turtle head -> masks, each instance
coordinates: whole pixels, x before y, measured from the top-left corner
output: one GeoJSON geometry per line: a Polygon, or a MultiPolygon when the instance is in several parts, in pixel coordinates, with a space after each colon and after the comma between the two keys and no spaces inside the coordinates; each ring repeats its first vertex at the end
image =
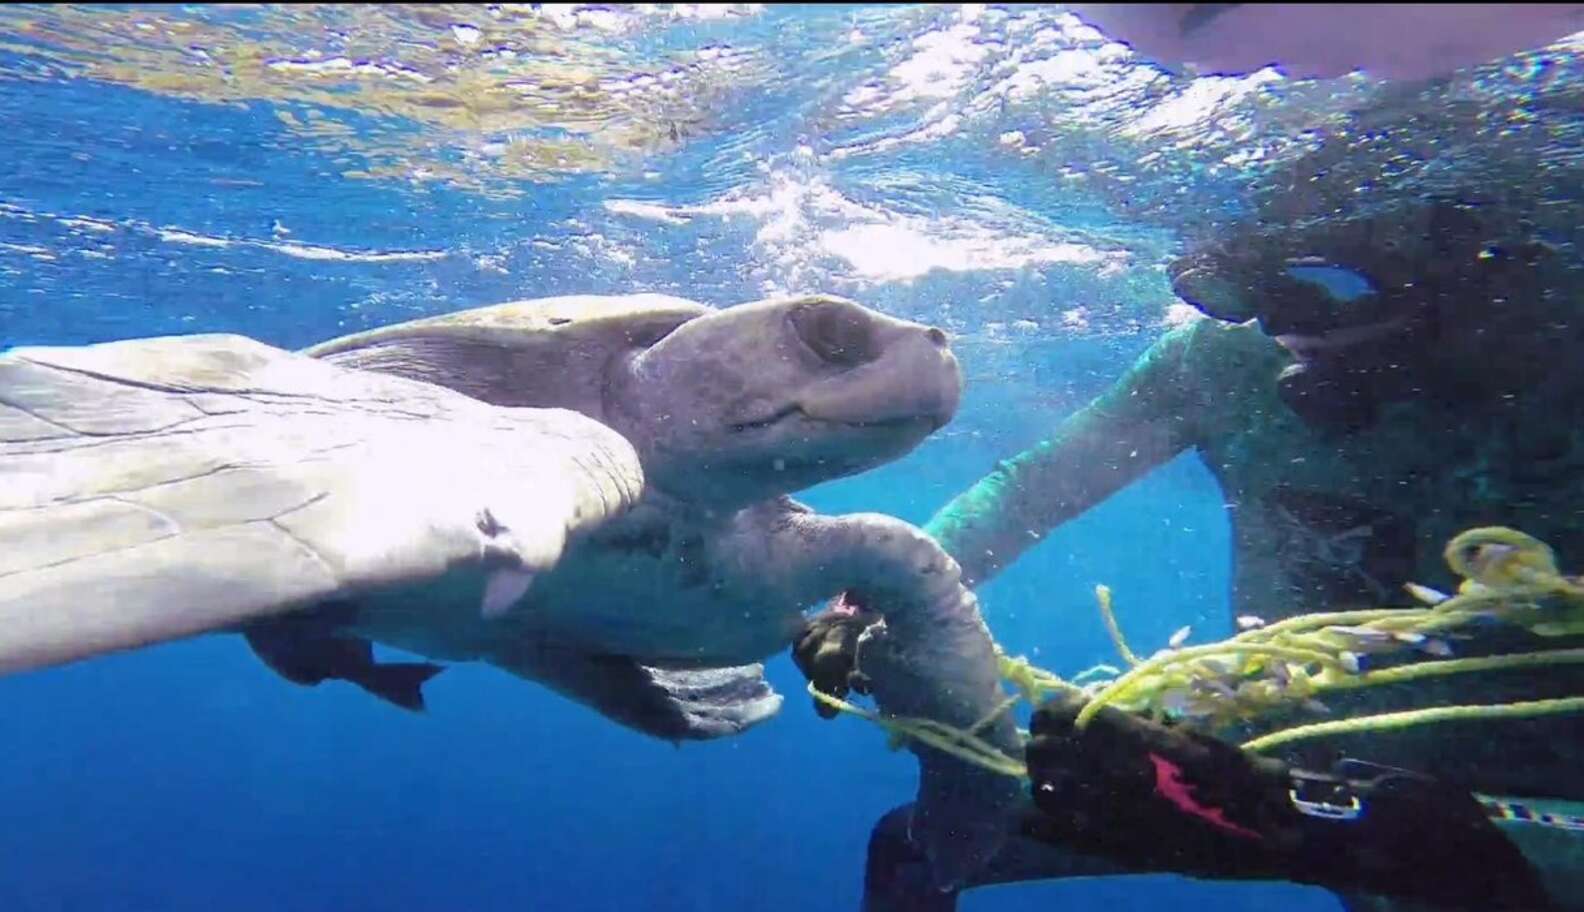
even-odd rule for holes
{"type": "Polygon", "coordinates": [[[650,347],[629,357],[607,387],[606,418],[636,445],[650,483],[673,496],[714,506],[734,506],[859,472],[901,457],[953,417],[961,394],[962,376],[944,333],[935,328],[891,318],[846,300],[818,295],[741,304],[692,319],[650,347]]]}

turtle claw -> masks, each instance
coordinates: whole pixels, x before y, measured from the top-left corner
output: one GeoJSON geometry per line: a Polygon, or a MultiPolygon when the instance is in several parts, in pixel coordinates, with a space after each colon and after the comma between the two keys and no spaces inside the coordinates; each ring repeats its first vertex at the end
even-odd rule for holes
{"type": "Polygon", "coordinates": [[[504,569],[493,572],[487,579],[481,605],[481,616],[487,619],[495,619],[501,617],[526,594],[534,579],[534,573],[518,569],[504,569]]]}

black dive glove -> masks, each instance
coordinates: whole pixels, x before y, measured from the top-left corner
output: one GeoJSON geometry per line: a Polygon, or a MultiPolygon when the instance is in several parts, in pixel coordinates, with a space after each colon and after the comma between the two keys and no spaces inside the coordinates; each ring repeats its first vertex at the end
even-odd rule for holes
{"type": "Polygon", "coordinates": [[[1532,866],[1492,822],[1474,795],[1419,774],[1345,760],[1335,773],[1301,772],[1278,760],[1253,756],[1232,745],[1181,728],[1156,724],[1113,708],[1102,709],[1081,732],[1074,724],[1082,701],[1058,697],[1035,712],[1027,754],[1033,800],[1041,813],[1026,821],[1024,835],[1075,852],[1099,856],[1137,870],[1166,871],[1217,879],[1276,879],[1429,902],[1450,910],[1554,910],[1532,866]]]}
{"type": "MultiPolygon", "coordinates": [[[[1015,823],[1002,850],[965,887],[1116,874],[1175,873],[1205,879],[1282,880],[1319,886],[1344,895],[1368,894],[1427,903],[1450,912],[1557,912],[1535,869],[1496,826],[1474,795],[1415,773],[1344,760],[1336,773],[1310,773],[1180,728],[1155,724],[1114,709],[1102,709],[1081,732],[1074,725],[1081,701],[1058,696],[1035,711],[1026,753],[1032,801],[1015,823]]],[[[927,888],[927,862],[907,836],[912,806],[905,805],[884,816],[871,833],[865,876],[863,912],[951,912],[957,908],[957,892],[939,893],[927,888]]]]}
{"type": "MultiPolygon", "coordinates": [[[[850,592],[835,599],[830,607],[808,619],[793,645],[792,653],[794,662],[805,677],[821,692],[840,698],[852,691],[862,694],[869,694],[867,680],[855,670],[858,637],[863,630],[878,619],[876,615],[862,607],[861,601],[850,592]]],[[[814,708],[821,718],[833,718],[838,711],[814,699],[814,708]]]]}

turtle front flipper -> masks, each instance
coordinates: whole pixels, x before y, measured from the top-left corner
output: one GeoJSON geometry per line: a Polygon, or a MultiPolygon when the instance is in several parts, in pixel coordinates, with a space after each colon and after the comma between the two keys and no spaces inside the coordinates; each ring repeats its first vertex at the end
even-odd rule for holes
{"type": "MultiPolygon", "coordinates": [[[[631,445],[598,422],[565,410],[496,408],[442,388],[391,376],[348,370],[232,334],[134,340],[81,347],[17,348],[0,356],[0,675],[211,632],[220,632],[336,599],[358,600],[422,587],[469,600],[499,576],[514,581],[553,567],[570,538],[628,508],[642,493],[643,473],[631,445]]],[[[482,601],[445,608],[486,613],[482,601]]]]}
{"type": "Polygon", "coordinates": [[[490,661],[517,676],[539,683],[630,729],[668,741],[705,740],[735,735],[775,715],[783,700],[765,681],[762,664],[702,669],[668,669],[649,666],[625,656],[587,654],[568,648],[548,646],[522,650],[511,656],[490,661]]]}
{"type": "MultiPolygon", "coordinates": [[[[755,569],[797,595],[798,604],[813,605],[841,593],[856,594],[865,611],[882,620],[868,625],[856,639],[855,668],[884,716],[928,720],[960,730],[975,728],[980,738],[1016,762],[1023,749],[1011,713],[997,710],[1004,702],[996,650],[973,593],[962,584],[959,565],[925,532],[897,518],[875,513],[828,516],[793,511],[787,514],[770,554],[775,563],[755,569]]],[[[960,888],[998,853],[1022,798],[1019,780],[911,738],[907,745],[921,764],[918,795],[911,814],[910,835],[927,860],[933,889],[960,888]]],[[[799,662],[805,666],[823,644],[816,638],[799,662]]]]}

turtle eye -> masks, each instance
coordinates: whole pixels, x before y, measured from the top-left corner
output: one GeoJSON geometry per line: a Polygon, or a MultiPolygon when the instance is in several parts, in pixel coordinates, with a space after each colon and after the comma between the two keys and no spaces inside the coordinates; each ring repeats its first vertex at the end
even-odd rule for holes
{"type": "Polygon", "coordinates": [[[793,309],[790,316],[794,329],[805,345],[826,362],[843,367],[852,367],[874,360],[879,354],[871,322],[866,314],[857,308],[834,303],[804,304],[793,309]]]}

